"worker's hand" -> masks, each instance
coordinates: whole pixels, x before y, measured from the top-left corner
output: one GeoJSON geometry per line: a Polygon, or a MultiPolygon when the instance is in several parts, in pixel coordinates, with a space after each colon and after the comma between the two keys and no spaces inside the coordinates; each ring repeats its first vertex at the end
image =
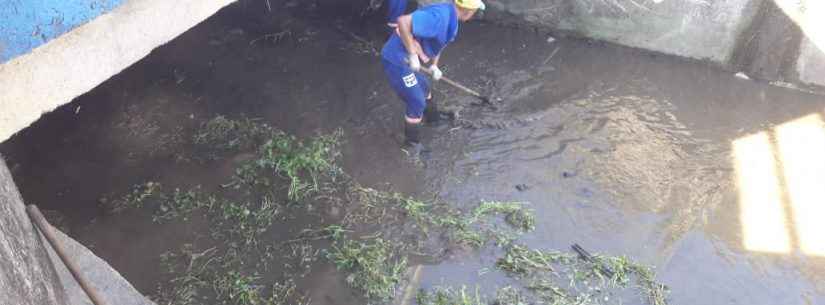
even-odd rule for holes
{"type": "Polygon", "coordinates": [[[432,76],[435,81],[439,81],[443,76],[443,72],[441,71],[437,65],[432,65],[431,64],[430,69],[432,73],[432,76]]]}
{"type": "Polygon", "coordinates": [[[418,55],[415,53],[410,53],[408,57],[408,63],[411,69],[415,72],[419,72],[421,69],[421,64],[418,55]]]}

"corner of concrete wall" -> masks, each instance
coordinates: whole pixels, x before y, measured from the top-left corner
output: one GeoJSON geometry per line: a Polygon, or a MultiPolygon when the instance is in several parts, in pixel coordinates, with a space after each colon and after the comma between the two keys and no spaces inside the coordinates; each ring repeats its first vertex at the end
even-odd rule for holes
{"type": "Polygon", "coordinates": [[[605,1],[613,5],[594,5],[594,1],[576,1],[576,11],[581,20],[575,27],[587,36],[620,44],[690,58],[708,60],[718,64],[726,65],[731,57],[739,36],[751,21],[755,13],[759,0],[676,1],[605,1]]]}
{"type": "Polygon", "coordinates": [[[128,0],[113,10],[25,54],[0,65],[0,141],[4,141],[39,118],[43,114],[69,102],[76,97],[89,91],[99,84],[146,56],[155,48],[169,41],[209,17],[235,0],[128,0]]]}
{"type": "MultiPolygon", "coordinates": [[[[533,0],[487,0],[489,10],[486,15],[496,21],[515,22],[550,30],[567,32],[589,38],[602,40],[622,45],[690,58],[707,60],[726,67],[729,63],[740,36],[749,26],[763,0],[672,1],[652,0],[580,0],[576,1],[558,0],[537,1],[533,0]]],[[[420,0],[421,3],[438,2],[433,0],[420,0]]]]}
{"type": "Polygon", "coordinates": [[[825,52],[808,38],[804,38],[800,47],[800,53],[796,63],[796,70],[798,73],[799,80],[804,83],[810,85],[825,86],[825,52]]]}
{"type": "MultiPolygon", "coordinates": [[[[140,293],[104,260],[98,257],[90,250],[59,230],[54,230],[56,237],[63,246],[69,258],[79,267],[81,272],[91,281],[91,285],[98,291],[104,302],[115,305],[157,305],[140,293]]],[[[69,300],[70,305],[94,305],[66,267],[60,263],[60,259],[51,247],[47,247],[48,253],[53,262],[58,262],[55,267],[69,300]]],[[[42,241],[46,243],[44,236],[42,241]]]]}
{"type": "Polygon", "coordinates": [[[24,204],[4,160],[0,157],[0,304],[29,305],[40,305],[44,304],[67,305],[67,296],[64,291],[57,273],[40,238],[39,233],[26,214],[24,204]]]}

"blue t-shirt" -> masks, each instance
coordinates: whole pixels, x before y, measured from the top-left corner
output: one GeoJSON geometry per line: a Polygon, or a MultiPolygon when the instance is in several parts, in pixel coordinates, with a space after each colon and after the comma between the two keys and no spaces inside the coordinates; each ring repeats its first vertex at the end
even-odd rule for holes
{"type": "MultiPolygon", "coordinates": [[[[454,4],[450,3],[440,3],[427,6],[417,10],[411,14],[412,18],[412,33],[414,37],[420,44],[425,54],[432,58],[439,54],[443,49],[456,38],[458,32],[459,24],[456,10],[454,4]]],[[[382,57],[390,62],[401,65],[406,65],[406,61],[408,54],[398,34],[394,33],[383,47],[382,52],[382,57]]]]}

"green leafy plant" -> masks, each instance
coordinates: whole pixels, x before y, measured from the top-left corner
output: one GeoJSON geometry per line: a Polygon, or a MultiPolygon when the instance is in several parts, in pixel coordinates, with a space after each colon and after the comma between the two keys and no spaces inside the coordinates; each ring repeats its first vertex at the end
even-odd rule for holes
{"type": "Polygon", "coordinates": [[[217,159],[223,154],[238,151],[246,151],[253,150],[265,141],[275,136],[283,134],[266,124],[261,123],[256,120],[247,118],[243,118],[236,120],[229,119],[224,116],[218,116],[203,124],[193,137],[193,144],[198,148],[207,153],[208,159],[217,159]]]}
{"type": "Polygon", "coordinates": [[[160,194],[161,200],[153,218],[154,222],[163,222],[175,219],[181,219],[185,221],[189,218],[194,211],[203,208],[210,210],[218,204],[218,200],[215,196],[204,193],[199,185],[186,191],[179,189],[175,189],[171,196],[164,194],[160,194]]]}
{"type": "Polygon", "coordinates": [[[157,199],[157,196],[162,192],[162,185],[159,183],[150,181],[145,183],[134,185],[129,192],[117,199],[111,199],[107,197],[100,198],[100,203],[103,208],[110,213],[119,213],[131,208],[142,208],[150,199],[157,199]]]}
{"type": "Polygon", "coordinates": [[[367,298],[385,301],[392,298],[403,273],[407,266],[406,258],[399,258],[393,252],[390,244],[379,238],[368,241],[362,241],[344,240],[336,243],[327,253],[327,257],[340,270],[350,274],[345,278],[349,285],[363,292],[367,298]]]}
{"type": "Polygon", "coordinates": [[[481,305],[486,303],[479,292],[479,288],[477,287],[474,292],[468,292],[466,286],[462,286],[460,289],[456,289],[449,287],[437,287],[432,291],[420,290],[416,297],[416,303],[419,305],[481,305]]]}
{"type": "Polygon", "coordinates": [[[320,174],[337,170],[334,161],[338,155],[337,147],[340,136],[340,132],[332,135],[322,136],[306,141],[301,141],[292,136],[281,133],[275,135],[268,139],[259,149],[258,158],[247,162],[238,168],[232,184],[237,187],[246,186],[270,188],[273,184],[270,175],[277,174],[289,181],[288,196],[290,200],[297,201],[307,197],[310,193],[318,190],[319,186],[318,181],[320,174]]]}

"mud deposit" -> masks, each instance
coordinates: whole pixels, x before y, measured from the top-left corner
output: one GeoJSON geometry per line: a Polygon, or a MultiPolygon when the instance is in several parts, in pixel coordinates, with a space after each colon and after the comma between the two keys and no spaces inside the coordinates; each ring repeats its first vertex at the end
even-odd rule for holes
{"type": "Polygon", "coordinates": [[[62,214],[61,227],[112,265],[143,293],[165,301],[185,285],[195,286],[194,300],[231,300],[202,302],[248,304],[258,296],[274,304],[358,304],[388,302],[414,304],[417,288],[445,299],[465,294],[464,303],[438,303],[421,295],[418,301],[434,304],[648,304],[656,283],[668,286],[667,304],[825,304],[825,257],[804,250],[802,232],[797,232],[788,251],[760,251],[750,248],[741,204],[742,190],[734,149],[739,140],[810,115],[824,115],[825,98],[740,79],[702,64],[589,41],[562,39],[549,43],[546,34],[476,22],[464,25],[459,40],[448,49],[443,59],[445,74],[502,99],[494,105],[483,105],[439,84],[435,94],[457,119],[448,125],[426,128],[425,139],[432,151],[421,163],[411,163],[400,149],[403,108],[384,81],[376,54],[387,34],[379,18],[361,17],[361,11],[310,1],[271,2],[272,13],[258,3],[241,2],[226,9],[82,97],[48,115],[0,147],[27,202],[62,214]],[[601,255],[596,263],[583,262],[569,247],[574,243],[601,255]],[[525,211],[536,217],[532,226],[513,226],[512,211],[525,211]],[[478,212],[483,203],[515,204],[519,208],[478,212]],[[364,279],[388,280],[393,291],[370,285],[364,279]],[[197,271],[209,269],[239,271],[222,277],[197,271]],[[652,266],[657,275],[646,284],[642,267],[652,266]],[[352,266],[375,266],[380,272],[361,272],[352,266]],[[534,268],[519,274],[519,261],[534,268]],[[283,159],[290,154],[315,157],[283,159]]]}

